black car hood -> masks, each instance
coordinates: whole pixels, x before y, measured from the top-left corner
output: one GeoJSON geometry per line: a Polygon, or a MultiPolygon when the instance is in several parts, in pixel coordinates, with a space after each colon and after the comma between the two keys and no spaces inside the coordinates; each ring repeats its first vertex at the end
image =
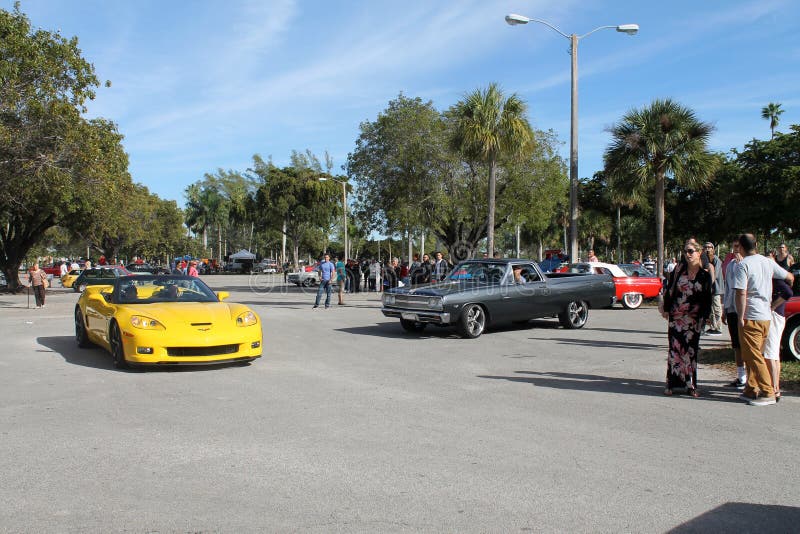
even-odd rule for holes
{"type": "Polygon", "coordinates": [[[386,291],[386,293],[415,295],[422,296],[442,296],[481,289],[500,286],[498,284],[489,284],[485,282],[480,282],[472,280],[459,280],[455,281],[445,280],[447,281],[419,285],[410,287],[394,288],[386,291]]]}

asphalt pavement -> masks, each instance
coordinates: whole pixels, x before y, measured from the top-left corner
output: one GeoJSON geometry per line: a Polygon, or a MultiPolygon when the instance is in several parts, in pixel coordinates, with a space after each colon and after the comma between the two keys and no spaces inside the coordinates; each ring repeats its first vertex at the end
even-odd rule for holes
{"type": "MultiPolygon", "coordinates": [[[[203,277],[214,289],[231,291],[231,301],[248,303],[262,317],[265,355],[250,365],[125,372],[113,369],[110,356],[100,349],[78,349],[71,317],[78,295],[62,288],[50,289],[45,309],[27,308],[26,295],[0,295],[0,532],[792,532],[800,525],[798,450],[800,397],[786,395],[777,406],[750,407],[737,400],[737,393],[724,387],[732,376],[703,365],[698,372],[702,397],[663,397],[667,326],[654,308],[591,310],[586,328],[568,332],[551,319],[494,329],[475,340],[460,339],[452,330],[429,327],[423,334],[405,334],[397,321],[382,317],[377,294],[346,294],[347,305],[312,310],[314,291],[283,287],[281,275],[203,277]]],[[[724,346],[727,338],[703,338],[703,347],[724,346]]]]}

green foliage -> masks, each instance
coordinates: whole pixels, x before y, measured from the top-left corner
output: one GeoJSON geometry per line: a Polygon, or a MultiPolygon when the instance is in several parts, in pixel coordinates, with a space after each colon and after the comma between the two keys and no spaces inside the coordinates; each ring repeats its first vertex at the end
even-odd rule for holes
{"type": "Polygon", "coordinates": [[[658,274],[663,274],[664,246],[665,192],[667,180],[674,180],[682,187],[693,190],[709,187],[719,164],[718,158],[707,150],[707,143],[713,129],[711,125],[700,121],[692,110],[670,100],[654,100],[649,107],[629,111],[620,121],[611,128],[612,140],[605,152],[605,172],[618,198],[635,197],[645,189],[654,191],[655,222],[658,259],[658,274]]]}
{"type": "Polygon", "coordinates": [[[778,125],[780,120],[780,115],[784,113],[784,111],[779,103],[769,103],[768,105],[762,108],[761,115],[763,119],[768,120],[771,132],[771,138],[775,138],[775,129],[778,125]]]}

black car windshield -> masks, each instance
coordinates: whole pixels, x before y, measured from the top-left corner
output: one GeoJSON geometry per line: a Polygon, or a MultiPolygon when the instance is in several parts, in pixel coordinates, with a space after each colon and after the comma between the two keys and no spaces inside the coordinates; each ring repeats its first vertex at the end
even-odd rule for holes
{"type": "Polygon", "coordinates": [[[131,276],[120,278],[114,292],[114,301],[123,304],[142,304],[172,302],[218,302],[217,296],[208,286],[199,279],[194,277],[165,275],[161,276],[131,276]]]}
{"type": "Polygon", "coordinates": [[[448,279],[453,281],[466,280],[474,280],[482,282],[495,283],[500,283],[505,275],[506,267],[505,263],[466,261],[457,265],[449,275],[448,279]]]}

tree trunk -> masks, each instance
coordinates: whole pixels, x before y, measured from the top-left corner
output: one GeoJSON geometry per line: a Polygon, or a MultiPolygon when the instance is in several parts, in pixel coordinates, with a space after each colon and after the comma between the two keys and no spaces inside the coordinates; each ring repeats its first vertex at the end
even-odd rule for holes
{"type": "Polygon", "coordinates": [[[664,255],[664,233],[665,211],[665,177],[663,173],[659,173],[656,177],[655,194],[655,211],[657,239],[657,276],[663,277],[664,255]]]}
{"type": "Polygon", "coordinates": [[[487,231],[487,246],[489,257],[494,257],[494,237],[495,215],[496,176],[496,164],[494,160],[490,160],[490,170],[488,192],[488,208],[487,231]]]}

